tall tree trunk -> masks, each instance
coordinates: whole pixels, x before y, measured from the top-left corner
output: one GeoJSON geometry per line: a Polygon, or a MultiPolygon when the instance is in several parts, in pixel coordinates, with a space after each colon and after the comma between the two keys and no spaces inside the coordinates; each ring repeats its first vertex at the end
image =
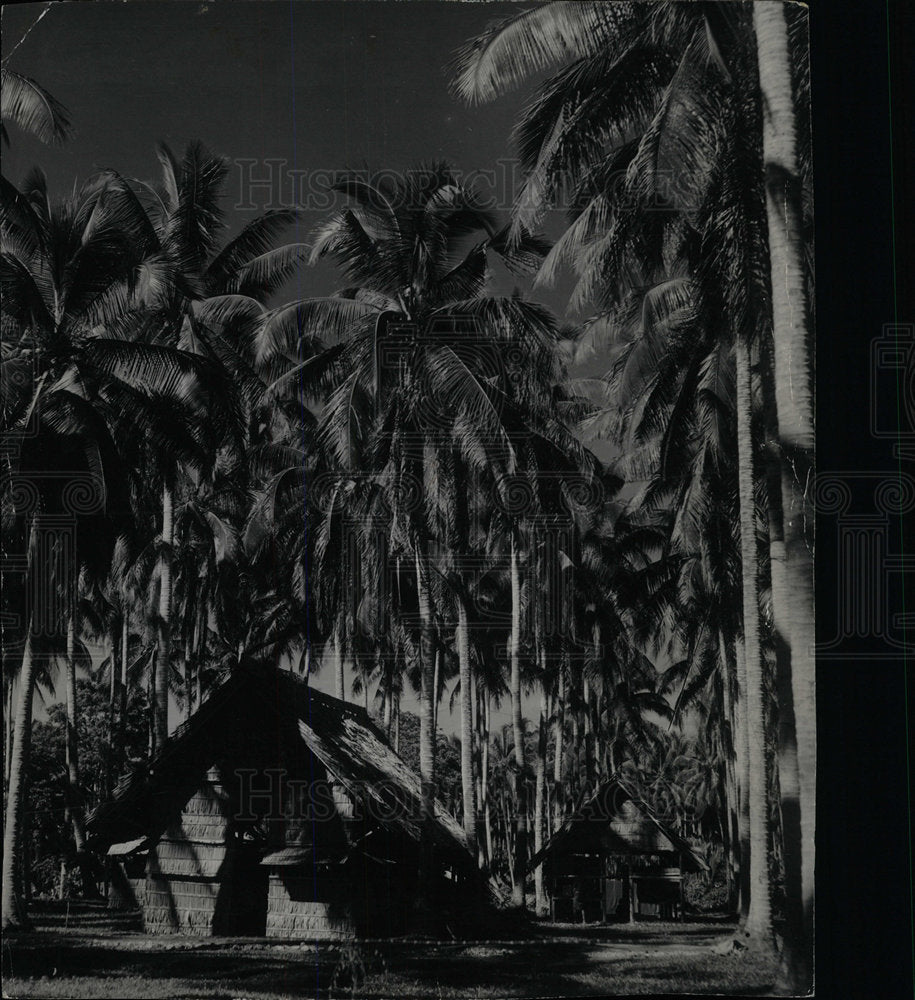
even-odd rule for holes
{"type": "Polygon", "coordinates": [[[769,873],[769,852],[768,769],[765,749],[766,739],[763,665],[759,634],[759,597],[754,446],[752,431],[752,402],[749,348],[741,331],[735,342],[735,371],[738,438],[738,479],[743,612],[743,630],[746,676],[745,722],[747,731],[749,783],[748,788],[750,851],[750,897],[745,932],[756,947],[766,950],[774,947],[771,908],[771,887],[769,873]]]}
{"type": "Polygon", "coordinates": [[[174,538],[173,497],[171,484],[166,476],[163,486],[162,499],[162,550],[160,556],[160,588],[158,616],[158,649],[155,688],[155,707],[154,711],[156,748],[161,749],[168,737],[168,708],[171,653],[171,624],[173,545],[174,538]]]}
{"type": "Polygon", "coordinates": [[[461,769],[463,804],[463,821],[465,837],[469,849],[475,857],[477,853],[476,832],[476,810],[473,765],[473,686],[471,672],[468,616],[463,596],[458,593],[456,600],[458,619],[455,636],[459,664],[461,708],[460,716],[461,756],[461,769]]]}
{"type": "Polygon", "coordinates": [[[749,911],[750,892],[750,832],[749,809],[749,757],[748,734],[746,719],[746,660],[744,643],[742,637],[735,641],[737,696],[735,704],[735,718],[737,733],[737,745],[735,749],[737,776],[738,810],[739,876],[739,905],[740,925],[744,928],[749,911]]]}
{"type": "Polygon", "coordinates": [[[393,692],[388,685],[383,690],[383,721],[386,737],[390,743],[391,738],[391,731],[393,716],[393,692]]]}
{"type": "Polygon", "coordinates": [[[120,643],[121,647],[120,666],[119,702],[114,755],[116,771],[124,766],[126,754],[126,741],[128,690],[129,634],[129,610],[125,607],[121,623],[121,630],[120,643]]]}
{"type": "Polygon", "coordinates": [[[341,619],[339,615],[334,625],[333,640],[334,670],[335,684],[335,696],[341,700],[345,700],[345,690],[344,659],[342,633],[343,628],[341,619]]]}
{"type": "Polygon", "coordinates": [[[471,671],[472,693],[472,711],[473,753],[472,762],[474,793],[474,799],[476,807],[476,822],[478,857],[478,867],[482,869],[486,867],[488,863],[485,846],[485,840],[482,834],[482,817],[483,813],[482,798],[482,746],[484,715],[482,696],[482,690],[475,672],[471,671]]]}
{"type": "Polygon", "coordinates": [[[32,622],[30,618],[27,630],[22,662],[18,678],[19,688],[10,767],[9,787],[5,812],[2,871],[2,914],[0,922],[3,931],[30,926],[25,909],[22,879],[23,816],[26,807],[25,792],[27,762],[30,740],[35,673],[35,665],[32,648],[32,622]]]}
{"type": "Polygon", "coordinates": [[[13,745],[13,684],[11,678],[7,678],[7,684],[5,694],[5,725],[4,790],[7,791],[9,787],[12,749],[13,745]]]}
{"type": "Polygon", "coordinates": [[[592,735],[590,685],[586,677],[583,681],[582,702],[583,728],[584,780],[586,787],[590,788],[592,779],[591,767],[592,763],[592,735]]]}
{"type": "Polygon", "coordinates": [[[438,730],[438,717],[440,705],[442,681],[441,666],[441,648],[436,644],[434,663],[432,691],[433,689],[433,730],[436,734],[438,730]]]}
{"type": "Polygon", "coordinates": [[[493,842],[489,782],[489,765],[491,738],[491,697],[487,689],[485,696],[483,718],[483,733],[481,753],[481,800],[483,813],[486,843],[487,864],[491,870],[493,862],[493,842]]]}
{"type": "Polygon", "coordinates": [[[577,799],[582,784],[581,777],[581,738],[580,711],[575,710],[572,714],[572,771],[570,775],[570,779],[573,783],[574,787],[574,794],[573,799],[577,799]]]}
{"type": "Polygon", "coordinates": [[[521,584],[516,539],[512,533],[510,557],[510,575],[512,606],[509,645],[510,669],[510,687],[514,752],[516,768],[516,785],[517,833],[515,845],[516,856],[514,867],[516,875],[513,886],[513,905],[524,908],[524,872],[527,860],[527,814],[525,788],[525,755],[521,696],[520,649],[521,614],[521,584]]]}
{"type": "Polygon", "coordinates": [[[562,822],[563,809],[562,782],[563,750],[563,738],[565,707],[565,671],[567,654],[564,652],[558,680],[555,728],[555,743],[553,773],[553,787],[554,791],[553,812],[553,832],[559,829],[562,822]]]}
{"type": "Polygon", "coordinates": [[[157,748],[155,718],[155,696],[158,650],[154,650],[150,660],[147,676],[147,703],[150,708],[148,723],[148,757],[152,757],[157,748]]]}
{"type": "Polygon", "coordinates": [[[746,758],[746,749],[743,745],[744,732],[738,724],[737,709],[731,674],[731,662],[728,643],[723,631],[719,630],[719,653],[722,682],[723,739],[725,759],[725,808],[727,812],[728,851],[727,862],[730,890],[728,900],[729,908],[734,906],[737,901],[733,891],[738,884],[741,869],[740,846],[738,819],[740,808],[737,775],[737,761],[743,762],[746,758]]]}
{"type": "Polygon", "coordinates": [[[108,638],[109,650],[109,702],[108,741],[105,751],[105,794],[106,800],[110,795],[115,780],[117,733],[117,715],[119,672],[119,631],[115,620],[110,630],[108,638]]]}
{"type": "Polygon", "coordinates": [[[192,637],[190,633],[185,636],[183,656],[183,679],[185,710],[185,717],[189,719],[193,711],[193,692],[192,683],[193,665],[192,661],[193,657],[193,648],[192,637]]]}
{"type": "Polygon", "coordinates": [[[65,749],[67,772],[67,809],[73,834],[76,857],[80,872],[84,895],[95,895],[91,867],[86,851],[86,842],[79,763],[78,721],[78,706],[76,680],[76,611],[74,598],[71,602],[67,623],[66,678],[65,682],[67,718],[65,749]]]}
{"type": "MultiPolygon", "coordinates": [[[[785,887],[785,926],[783,938],[781,977],[785,986],[796,992],[804,992],[809,987],[812,975],[812,956],[808,936],[813,930],[806,925],[803,900],[802,839],[798,753],[792,684],[790,634],[790,597],[788,593],[781,486],[781,469],[778,452],[777,428],[770,426],[767,453],[767,506],[769,525],[770,585],[772,609],[772,637],[776,659],[776,693],[778,708],[778,736],[776,744],[785,887]]],[[[771,390],[771,371],[763,371],[763,385],[771,390]]],[[[766,412],[774,417],[774,400],[767,400],[766,412]]]]}
{"type": "Polygon", "coordinates": [[[420,842],[419,877],[417,921],[426,921],[431,904],[432,848],[430,827],[434,817],[435,795],[435,711],[434,666],[436,646],[426,565],[418,542],[415,554],[415,566],[420,624],[420,670],[421,684],[419,752],[420,764],[422,823],[420,842]]]}
{"type": "Polygon", "coordinates": [[[204,596],[200,601],[195,636],[194,664],[195,668],[195,707],[199,708],[202,703],[203,685],[203,676],[207,645],[208,618],[209,614],[208,599],[204,596]]]}
{"type": "Polygon", "coordinates": [[[811,981],[814,901],[814,847],[816,779],[816,739],[813,576],[814,518],[810,496],[814,467],[814,342],[809,329],[803,257],[801,190],[797,161],[795,110],[785,7],[780,4],[753,4],[763,115],[763,148],[771,278],[776,403],[779,439],[783,452],[781,481],[786,561],[787,626],[791,652],[791,685],[796,735],[800,844],[790,835],[785,845],[786,864],[793,872],[800,868],[800,886],[789,884],[786,891],[801,894],[803,918],[803,942],[791,957],[793,986],[804,991],[811,981]]]}
{"type": "MultiPolygon", "coordinates": [[[[533,850],[536,855],[543,846],[543,832],[544,820],[548,717],[547,696],[543,672],[545,668],[545,655],[541,650],[540,712],[538,722],[538,736],[535,778],[534,827],[533,850]]],[[[538,914],[544,914],[548,908],[544,889],[542,864],[538,864],[534,871],[535,885],[535,906],[538,914]]]]}

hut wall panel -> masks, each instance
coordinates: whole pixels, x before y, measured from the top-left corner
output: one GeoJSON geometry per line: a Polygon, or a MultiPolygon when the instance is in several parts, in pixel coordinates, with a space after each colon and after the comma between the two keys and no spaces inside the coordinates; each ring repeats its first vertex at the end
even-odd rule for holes
{"type": "Polygon", "coordinates": [[[147,933],[180,933],[206,937],[213,933],[213,918],[222,881],[232,876],[227,862],[228,846],[225,842],[228,822],[229,805],[228,798],[218,782],[216,772],[210,772],[210,783],[199,789],[186,803],[179,818],[168,826],[159,842],[150,850],[146,878],[139,881],[138,899],[143,907],[144,923],[147,933]]]}
{"type": "MultiPolygon", "coordinates": [[[[318,940],[337,940],[352,936],[352,928],[348,921],[335,914],[332,917],[330,903],[311,900],[295,900],[290,897],[284,882],[272,875],[269,881],[266,933],[268,937],[303,937],[318,940]]],[[[310,884],[310,878],[294,879],[286,877],[285,882],[295,887],[295,882],[302,882],[303,895],[307,895],[305,882],[310,884]]]]}
{"type": "Polygon", "coordinates": [[[211,878],[218,876],[223,868],[227,854],[227,846],[223,844],[204,844],[193,842],[164,840],[163,838],[151,852],[148,871],[155,874],[211,878]]]}
{"type": "Polygon", "coordinates": [[[143,914],[146,933],[181,933],[199,936],[209,936],[212,932],[213,918],[219,887],[218,883],[197,882],[150,876],[146,880],[143,914]]]}
{"type": "Polygon", "coordinates": [[[132,886],[135,899],[138,906],[143,907],[145,903],[145,897],[146,881],[145,877],[128,878],[128,883],[132,886]]]}

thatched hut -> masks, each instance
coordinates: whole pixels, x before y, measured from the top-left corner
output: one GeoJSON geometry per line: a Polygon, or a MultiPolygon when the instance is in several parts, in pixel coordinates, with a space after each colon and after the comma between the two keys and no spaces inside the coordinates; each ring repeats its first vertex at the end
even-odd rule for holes
{"type": "MultiPolygon", "coordinates": [[[[110,800],[97,808],[88,821],[92,847],[105,851],[119,874],[120,891],[142,908],[146,931],[204,935],[261,935],[318,939],[359,933],[380,937],[403,932],[416,897],[418,845],[422,821],[420,780],[400,759],[362,709],[313,690],[288,672],[253,666],[235,672],[143,767],[122,779],[110,800]]],[[[429,824],[435,870],[442,892],[473,884],[474,860],[466,849],[460,825],[439,803],[429,824]]]]}
{"type": "Polygon", "coordinates": [[[651,809],[617,779],[610,779],[573,812],[539,852],[530,859],[528,872],[543,864],[544,884],[549,895],[552,919],[561,922],[609,922],[642,919],[679,919],[682,915],[682,873],[706,870],[706,865],[689,843],[654,815],[651,809]]]}

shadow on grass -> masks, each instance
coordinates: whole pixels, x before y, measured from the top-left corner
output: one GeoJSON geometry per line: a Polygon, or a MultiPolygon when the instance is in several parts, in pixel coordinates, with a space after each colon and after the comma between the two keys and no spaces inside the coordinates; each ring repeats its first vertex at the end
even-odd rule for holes
{"type": "MultiPolygon", "coordinates": [[[[775,970],[751,956],[717,956],[706,949],[704,939],[721,935],[715,926],[648,927],[627,925],[624,930],[604,926],[600,940],[565,938],[529,942],[423,943],[395,940],[367,945],[364,974],[354,992],[340,991],[336,994],[371,999],[394,996],[442,998],[551,996],[572,997],[690,992],[735,995],[767,995],[775,970]],[[683,944],[690,954],[673,954],[659,945],[683,944]],[[625,952],[623,945],[631,945],[635,954],[625,952]]],[[[341,960],[341,948],[332,944],[300,944],[266,939],[150,937],[129,929],[129,915],[113,913],[88,903],[69,910],[57,904],[33,911],[38,930],[7,938],[3,946],[3,968],[9,996],[93,997],[245,997],[260,1000],[289,997],[326,997],[341,960]]],[[[541,925],[542,933],[551,936],[557,925],[541,925]]]]}

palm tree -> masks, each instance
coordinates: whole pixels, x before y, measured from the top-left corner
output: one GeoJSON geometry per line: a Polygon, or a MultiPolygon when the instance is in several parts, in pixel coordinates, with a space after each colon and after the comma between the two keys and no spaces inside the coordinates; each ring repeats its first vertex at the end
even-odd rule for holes
{"type": "Polygon", "coordinates": [[[7,122],[12,122],[45,143],[61,143],[70,137],[73,131],[67,109],[48,92],[31,78],[3,68],[0,72],[0,134],[3,142],[9,145],[9,138],[6,127],[7,122]]]}
{"type": "MultiPolygon", "coordinates": [[[[791,984],[802,989],[809,988],[813,922],[816,738],[813,575],[812,571],[813,519],[809,492],[814,467],[813,340],[810,336],[802,225],[801,190],[797,145],[796,90],[792,83],[792,55],[789,42],[788,12],[782,4],[754,5],[753,16],[757,44],[759,81],[763,104],[762,138],[771,276],[775,387],[779,443],[782,451],[781,500],[784,513],[786,568],[784,597],[775,598],[787,612],[785,638],[790,642],[790,662],[796,742],[796,766],[800,817],[798,837],[786,838],[786,874],[790,882],[793,872],[800,870],[800,885],[789,885],[789,895],[802,901],[801,947],[791,949],[791,984]]],[[[784,808],[794,811],[794,804],[788,800],[784,808]]]]}
{"type": "MultiPolygon", "coordinates": [[[[106,336],[132,290],[142,288],[150,276],[142,223],[128,199],[104,177],[92,179],[70,199],[52,203],[43,175],[36,171],[25,181],[23,194],[0,178],[4,355],[4,383],[16,388],[5,400],[4,425],[11,432],[27,431],[12,470],[13,480],[28,485],[32,473],[70,468],[83,454],[82,485],[38,478],[49,486],[24,515],[38,531],[42,511],[69,505],[86,531],[93,525],[102,531],[103,544],[81,546],[79,559],[103,562],[121,529],[110,511],[130,509],[124,493],[127,479],[138,471],[132,445],[153,435],[162,440],[178,440],[181,415],[193,397],[202,366],[195,357],[166,347],[137,344],[106,336]]],[[[14,745],[5,836],[3,922],[11,926],[23,920],[13,877],[20,843],[23,764],[27,751],[34,670],[31,625],[26,630],[14,745]]],[[[30,574],[41,579],[42,565],[30,566],[30,574]]]]}
{"type": "MultiPolygon", "coordinates": [[[[203,460],[212,468],[219,448],[229,445],[240,446],[245,436],[247,420],[265,390],[247,349],[254,330],[264,317],[266,300],[286,282],[303,258],[303,248],[294,244],[274,247],[277,237],[298,218],[294,210],[267,211],[246,225],[236,237],[221,247],[218,238],[226,225],[220,199],[228,169],[226,159],[211,154],[198,142],[189,144],[181,161],[162,143],[157,150],[162,172],[161,185],[117,178],[118,186],[146,220],[144,233],[150,256],[175,276],[162,293],[159,289],[144,302],[144,322],[139,338],[180,348],[206,360],[215,374],[209,386],[209,407],[218,407],[224,419],[217,420],[212,412],[208,423],[197,428],[203,460]]],[[[157,744],[168,736],[168,687],[172,658],[172,630],[175,490],[180,480],[172,455],[158,455],[157,475],[161,484],[161,541],[159,567],[158,647],[154,717],[157,744]]]]}
{"type": "MultiPolygon", "coordinates": [[[[573,300],[580,304],[595,296],[604,307],[613,306],[652,257],[660,258],[685,240],[698,218],[737,220],[749,258],[731,263],[752,279],[745,281],[726,269],[717,279],[724,288],[738,286],[751,290],[751,307],[739,296],[724,296],[724,315],[736,330],[739,385],[749,386],[748,357],[755,316],[766,313],[765,295],[757,288],[766,242],[759,229],[761,158],[751,138],[760,134],[753,116],[758,111],[751,68],[754,60],[745,43],[747,18],[714,5],[658,5],[650,10],[620,5],[617,15],[600,16],[593,5],[585,4],[521,18],[495,28],[466,52],[458,87],[466,96],[487,97],[536,71],[571,61],[571,66],[546,83],[517,130],[529,175],[516,218],[529,223],[563,184],[571,188],[575,221],[545,264],[547,277],[562,260],[578,255],[581,278],[573,300]],[[690,203],[683,212],[675,202],[664,212],[643,212],[647,195],[658,195],[658,167],[672,165],[687,184],[690,203]],[[721,149],[742,169],[750,199],[735,197],[733,185],[715,179],[721,168],[721,149]],[[607,186],[624,169],[623,192],[607,186]]],[[[750,646],[747,651],[752,725],[762,726],[762,669],[755,642],[758,619],[758,581],[754,580],[756,532],[752,470],[754,448],[747,409],[741,415],[743,553],[746,573],[744,603],[750,646]]],[[[755,824],[759,909],[750,924],[766,947],[770,937],[762,828],[755,824]]],[[[759,792],[769,783],[756,780],[753,811],[757,817],[767,814],[759,792]]],[[[724,241],[710,244],[704,258],[714,262],[724,241]]],[[[743,392],[741,402],[749,406],[749,392],[743,392]]]]}
{"type": "Polygon", "coordinates": [[[484,341],[507,340],[535,345],[550,341],[554,330],[546,311],[517,297],[504,299],[487,296],[488,260],[494,256],[523,271],[537,261],[543,245],[527,236],[511,248],[487,211],[445,166],[433,165],[379,186],[351,177],[337,187],[351,202],[318,230],[311,259],[332,258],[355,285],[329,297],[302,301],[274,311],[259,333],[260,361],[287,365],[281,379],[299,378],[314,386],[332,385],[318,433],[328,454],[335,454],[342,483],[366,466],[387,486],[387,496],[406,499],[418,491],[419,503],[398,501],[391,513],[394,543],[411,556],[418,615],[421,700],[420,768],[426,806],[430,816],[434,791],[434,743],[437,574],[434,569],[440,454],[455,447],[469,464],[483,469],[509,466],[514,451],[500,415],[507,404],[503,385],[491,381],[484,341]]]}

